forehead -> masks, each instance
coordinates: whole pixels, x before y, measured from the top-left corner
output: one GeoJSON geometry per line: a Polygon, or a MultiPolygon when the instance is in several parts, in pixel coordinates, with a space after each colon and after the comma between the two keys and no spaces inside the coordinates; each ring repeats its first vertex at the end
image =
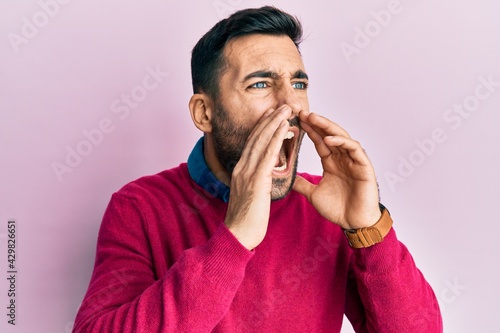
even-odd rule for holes
{"type": "Polygon", "coordinates": [[[240,77],[257,70],[271,70],[285,76],[294,73],[298,70],[305,71],[302,59],[293,41],[287,36],[276,36],[258,34],[254,34],[236,38],[229,41],[224,50],[224,54],[227,65],[226,75],[240,77]]]}

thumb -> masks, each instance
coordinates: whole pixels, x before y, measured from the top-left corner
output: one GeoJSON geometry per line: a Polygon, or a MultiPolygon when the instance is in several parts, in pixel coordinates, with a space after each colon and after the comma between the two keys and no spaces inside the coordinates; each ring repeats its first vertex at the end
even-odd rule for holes
{"type": "Polygon", "coordinates": [[[299,175],[297,175],[295,181],[293,185],[293,190],[305,196],[310,203],[311,200],[311,195],[314,190],[316,186],[310,182],[299,175]]]}

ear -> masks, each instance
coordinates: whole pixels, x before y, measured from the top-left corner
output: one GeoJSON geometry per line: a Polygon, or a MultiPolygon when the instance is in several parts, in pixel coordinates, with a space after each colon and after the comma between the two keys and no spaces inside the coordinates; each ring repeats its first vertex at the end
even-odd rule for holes
{"type": "Polygon", "coordinates": [[[212,125],[213,105],[212,100],[206,94],[202,93],[197,93],[192,96],[189,102],[189,107],[192,120],[194,124],[197,128],[203,132],[207,133],[212,132],[212,125]]]}

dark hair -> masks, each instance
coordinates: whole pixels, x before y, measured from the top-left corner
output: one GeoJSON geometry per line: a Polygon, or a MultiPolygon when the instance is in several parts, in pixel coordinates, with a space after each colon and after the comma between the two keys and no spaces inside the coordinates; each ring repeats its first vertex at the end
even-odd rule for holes
{"type": "Polygon", "coordinates": [[[215,99],[218,95],[219,81],[220,77],[225,69],[225,61],[223,53],[224,48],[228,41],[236,37],[253,34],[263,34],[279,36],[284,35],[290,37],[298,49],[302,38],[302,26],[300,22],[297,18],[274,7],[268,6],[263,7],[248,9],[238,11],[227,18],[220,21],[201,38],[192,50],[191,65],[191,69],[193,89],[194,94],[203,92],[215,99]]]}

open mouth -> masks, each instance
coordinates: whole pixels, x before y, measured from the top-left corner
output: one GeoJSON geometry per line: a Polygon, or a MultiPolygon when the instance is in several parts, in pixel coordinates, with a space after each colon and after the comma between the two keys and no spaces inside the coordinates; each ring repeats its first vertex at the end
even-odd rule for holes
{"type": "Polygon", "coordinates": [[[283,175],[288,173],[293,162],[294,154],[294,150],[297,140],[299,132],[298,128],[294,127],[290,127],[290,128],[286,135],[279,153],[276,159],[276,162],[273,171],[276,174],[283,175]]]}

